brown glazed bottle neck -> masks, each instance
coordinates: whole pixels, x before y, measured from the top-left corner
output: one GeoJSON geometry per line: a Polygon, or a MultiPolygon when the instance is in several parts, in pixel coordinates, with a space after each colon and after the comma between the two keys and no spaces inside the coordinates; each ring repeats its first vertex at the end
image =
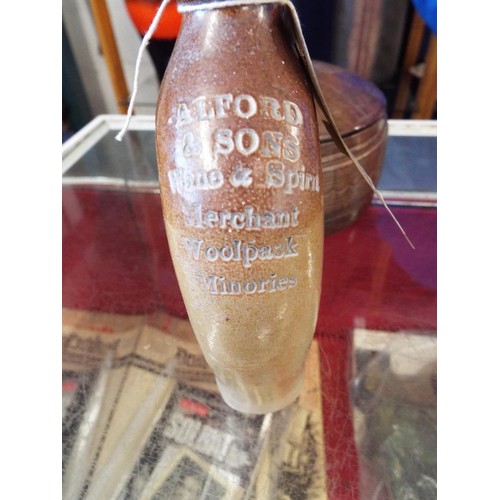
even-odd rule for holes
{"type": "Polygon", "coordinates": [[[179,37],[185,47],[189,45],[193,50],[200,50],[207,56],[245,57],[259,54],[262,59],[281,49],[286,35],[281,17],[283,7],[278,4],[264,4],[262,5],[254,5],[197,10],[183,14],[183,24],[179,37]]]}
{"type": "Polygon", "coordinates": [[[254,92],[258,94],[261,87],[272,87],[286,98],[292,98],[290,92],[310,93],[303,67],[293,47],[293,42],[286,24],[287,9],[278,3],[198,10],[184,13],[182,27],[167,71],[165,87],[175,86],[195,94],[211,87],[226,92],[254,92]]]}

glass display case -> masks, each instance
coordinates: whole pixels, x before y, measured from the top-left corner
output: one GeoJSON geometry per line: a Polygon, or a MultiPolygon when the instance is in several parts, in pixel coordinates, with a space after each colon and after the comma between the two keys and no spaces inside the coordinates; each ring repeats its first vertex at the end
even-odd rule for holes
{"type": "Polygon", "coordinates": [[[163,223],[155,151],[154,117],[135,116],[122,143],[113,139],[124,123],[124,116],[99,116],[63,145],[62,203],[63,215],[63,339],[63,498],[314,498],[353,499],[436,498],[436,231],[437,221],[436,168],[436,122],[389,120],[389,135],[379,188],[416,248],[412,250],[382,205],[375,199],[350,226],[325,237],[321,306],[314,339],[307,360],[305,389],[297,401],[280,412],[264,415],[245,415],[228,408],[221,399],[192,331],[174,272],[163,223]]]}

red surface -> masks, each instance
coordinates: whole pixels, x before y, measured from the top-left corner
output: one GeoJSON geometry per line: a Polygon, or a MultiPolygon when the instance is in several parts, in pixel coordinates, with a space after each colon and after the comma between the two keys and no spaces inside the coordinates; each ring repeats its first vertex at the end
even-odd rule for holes
{"type": "MultiPolygon", "coordinates": [[[[324,421],[330,495],[335,500],[359,498],[357,460],[350,410],[348,379],[351,355],[351,333],[354,326],[390,331],[409,330],[427,332],[436,332],[436,209],[408,208],[393,208],[395,214],[416,246],[416,251],[410,248],[383,207],[371,206],[349,227],[326,238],[322,294],[316,337],[320,345],[323,395],[324,421]]],[[[163,310],[178,316],[187,317],[175,276],[164,230],[159,195],[78,188],[63,188],[63,307],[129,314],[147,313],[163,310]]]]}

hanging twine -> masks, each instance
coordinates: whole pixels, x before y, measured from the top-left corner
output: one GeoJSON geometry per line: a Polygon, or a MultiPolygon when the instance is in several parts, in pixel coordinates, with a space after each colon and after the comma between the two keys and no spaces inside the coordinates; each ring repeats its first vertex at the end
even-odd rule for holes
{"type": "MultiPolygon", "coordinates": [[[[306,69],[313,88],[315,98],[325,118],[323,122],[339,151],[349,158],[387,211],[411,247],[416,249],[397,219],[386,203],[382,195],[364,169],[346,145],[334,121],[320,87],[307,47],[302,31],[299,18],[294,5],[290,0],[238,0],[216,1],[210,2],[194,0],[188,3],[182,3],[178,5],[178,12],[183,13],[199,10],[212,10],[222,8],[270,4],[280,4],[287,7],[292,16],[295,46],[306,69]]],[[[132,115],[138,89],[139,72],[144,52],[156,29],[165,8],[171,0],[163,0],[148,30],[144,36],[139,50],[136,63],[132,94],[129,104],[126,121],[122,129],[116,136],[116,140],[121,141],[128,129],[132,115]]]]}
{"type": "Polygon", "coordinates": [[[129,127],[137,95],[139,84],[139,74],[143,56],[151,38],[155,32],[165,8],[170,2],[170,0],[163,0],[154,17],[151,24],[143,38],[142,42],[140,46],[136,62],[134,75],[133,88],[128,108],[126,120],[124,125],[120,132],[115,136],[115,140],[122,141],[123,138],[129,127]]]}

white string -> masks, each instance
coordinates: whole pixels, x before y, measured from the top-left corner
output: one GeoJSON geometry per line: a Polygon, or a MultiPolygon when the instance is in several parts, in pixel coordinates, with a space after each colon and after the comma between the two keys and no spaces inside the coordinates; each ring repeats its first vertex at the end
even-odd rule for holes
{"type": "Polygon", "coordinates": [[[139,49],[136,62],[132,93],[128,108],[126,121],[124,126],[120,132],[116,135],[115,140],[121,141],[128,129],[132,115],[138,90],[138,84],[140,68],[144,52],[150,40],[156,29],[165,8],[169,4],[170,0],[163,0],[148,30],[144,36],[139,49]]]}

